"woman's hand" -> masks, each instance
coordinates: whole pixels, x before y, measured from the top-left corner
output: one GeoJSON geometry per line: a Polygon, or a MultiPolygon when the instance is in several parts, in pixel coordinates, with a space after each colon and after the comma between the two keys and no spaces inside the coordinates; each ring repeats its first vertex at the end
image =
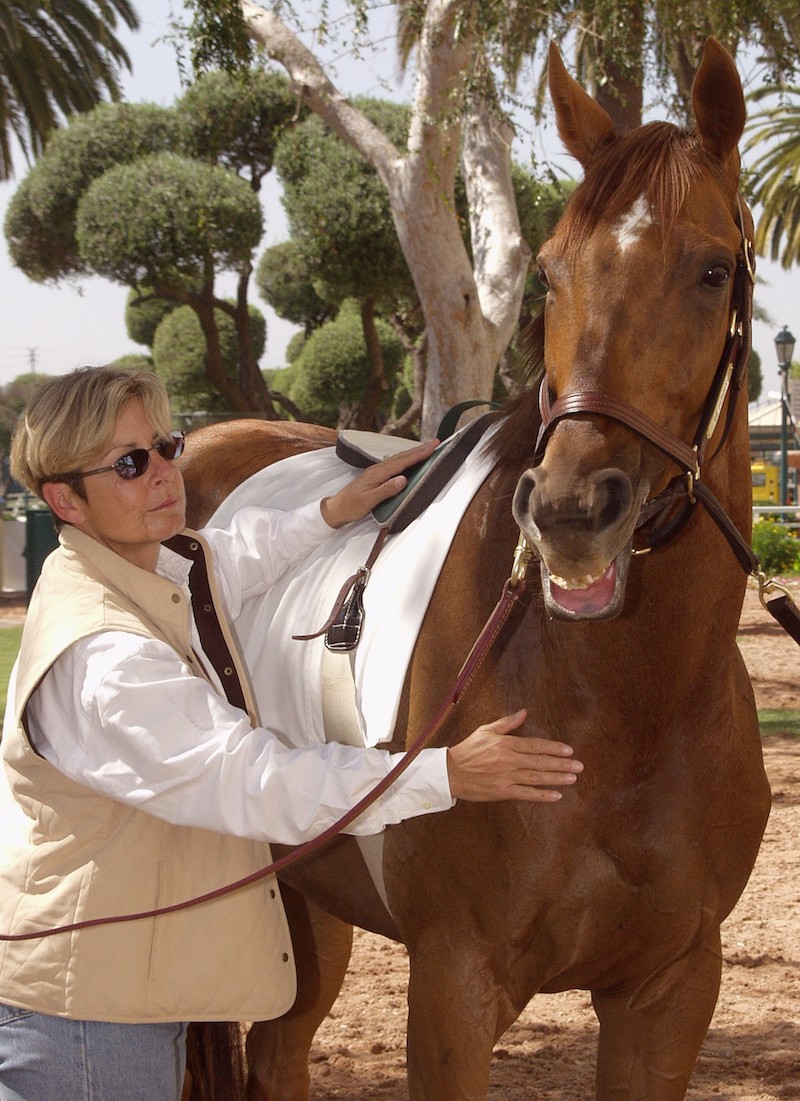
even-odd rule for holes
{"type": "Polygon", "coordinates": [[[407,480],[402,472],[407,468],[428,459],[440,441],[434,439],[386,459],[369,467],[331,497],[322,500],[320,506],[323,518],[330,527],[339,528],[350,522],[362,519],[380,503],[398,493],[405,487],[407,480]]]}
{"type": "Polygon", "coordinates": [[[456,798],[478,802],[507,800],[554,801],[561,799],[561,793],[551,787],[573,784],[584,765],[571,757],[572,748],[564,743],[536,738],[506,736],[512,731],[520,727],[526,718],[525,710],[480,727],[462,742],[449,748],[447,758],[451,793],[456,798]]]}

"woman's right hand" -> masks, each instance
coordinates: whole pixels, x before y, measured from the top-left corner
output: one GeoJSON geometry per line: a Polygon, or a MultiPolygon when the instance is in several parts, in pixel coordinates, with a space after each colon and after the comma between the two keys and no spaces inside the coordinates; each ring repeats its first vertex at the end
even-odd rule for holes
{"type": "Polygon", "coordinates": [[[523,710],[477,728],[467,739],[449,748],[447,756],[450,787],[454,798],[477,802],[512,800],[551,802],[559,800],[563,795],[555,787],[573,784],[583,769],[583,764],[572,757],[573,748],[563,743],[537,738],[507,736],[525,721],[528,712],[523,710]]]}

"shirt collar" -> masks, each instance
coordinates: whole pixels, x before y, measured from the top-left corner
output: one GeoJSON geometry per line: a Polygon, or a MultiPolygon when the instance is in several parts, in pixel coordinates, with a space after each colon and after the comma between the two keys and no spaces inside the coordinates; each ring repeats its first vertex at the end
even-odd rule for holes
{"type": "Polygon", "coordinates": [[[163,545],[160,549],[156,568],[156,572],[161,576],[179,586],[184,587],[188,586],[190,572],[192,567],[192,562],[169,548],[163,545]]]}

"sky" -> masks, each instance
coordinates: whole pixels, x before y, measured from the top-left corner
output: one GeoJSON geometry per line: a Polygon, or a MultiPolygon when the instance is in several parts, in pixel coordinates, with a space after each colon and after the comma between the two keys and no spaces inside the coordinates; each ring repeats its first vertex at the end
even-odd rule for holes
{"type": "MultiPolygon", "coordinates": [[[[128,338],[123,320],[127,289],[103,279],[93,278],[67,285],[47,286],[32,282],[10,263],[4,235],[0,249],[0,300],[3,309],[0,330],[0,386],[31,370],[47,374],[61,374],[83,364],[103,364],[128,353],[148,351],[128,338]]],[[[122,73],[123,92],[127,100],[170,106],[182,92],[175,47],[167,38],[171,13],[182,19],[184,13],[178,0],[134,0],[142,25],[135,35],[125,30],[119,33],[132,61],[132,73],[122,73]]],[[[784,324],[797,336],[800,359],[800,273],[797,268],[788,271],[759,257],[756,302],[769,314],[769,321],[754,323],[753,345],[761,357],[764,380],[762,399],[779,388],[774,339],[784,324]]],[[[387,71],[386,53],[371,68],[369,60],[340,59],[335,68],[335,82],[344,93],[389,96],[383,77],[387,71]]],[[[285,347],[296,329],[275,316],[253,289],[251,300],[266,314],[268,334],[263,367],[283,367],[285,347]]],[[[268,177],[263,196],[266,231],[258,253],[288,236],[280,198],[280,190],[273,173],[268,177]]],[[[563,174],[574,175],[578,167],[560,151],[551,123],[531,138],[539,162],[547,158],[563,174]]],[[[17,179],[0,185],[0,219],[4,220],[8,203],[27,168],[20,156],[16,165],[17,179]]],[[[756,87],[757,70],[750,66],[742,73],[746,87],[756,87]]],[[[531,146],[514,149],[515,160],[525,164],[531,146]]],[[[221,280],[218,286],[225,294],[232,293],[233,281],[221,280]]]]}

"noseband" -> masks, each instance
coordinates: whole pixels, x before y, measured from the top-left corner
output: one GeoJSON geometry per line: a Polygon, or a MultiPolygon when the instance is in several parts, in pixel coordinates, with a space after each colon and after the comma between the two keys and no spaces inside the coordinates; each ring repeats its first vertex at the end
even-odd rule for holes
{"type": "Polygon", "coordinates": [[[643,537],[646,545],[633,553],[645,553],[662,545],[676,534],[686,522],[697,499],[702,499],[731,542],[739,559],[750,573],[758,564],[749,545],[743,540],[714,497],[701,482],[701,469],[708,445],[715,432],[727,397],[728,409],[722,438],[714,453],[718,454],[730,431],[737,400],[744,384],[751,343],[752,296],[755,279],[755,252],[752,242],[745,234],[741,198],[737,196],[738,214],[737,223],[742,239],[742,249],[737,259],[726,342],[692,442],[688,443],[654,421],[642,411],[615,396],[598,391],[576,391],[552,401],[546,377],[541,381],[539,403],[542,422],[537,440],[533,466],[542,461],[547,443],[556,425],[565,418],[589,414],[604,416],[623,424],[674,461],[684,473],[672,480],[660,494],[643,505],[637,527],[641,527],[656,518],[660,518],[643,537]],[[676,503],[681,505],[676,515],[673,510],[676,503]]]}

